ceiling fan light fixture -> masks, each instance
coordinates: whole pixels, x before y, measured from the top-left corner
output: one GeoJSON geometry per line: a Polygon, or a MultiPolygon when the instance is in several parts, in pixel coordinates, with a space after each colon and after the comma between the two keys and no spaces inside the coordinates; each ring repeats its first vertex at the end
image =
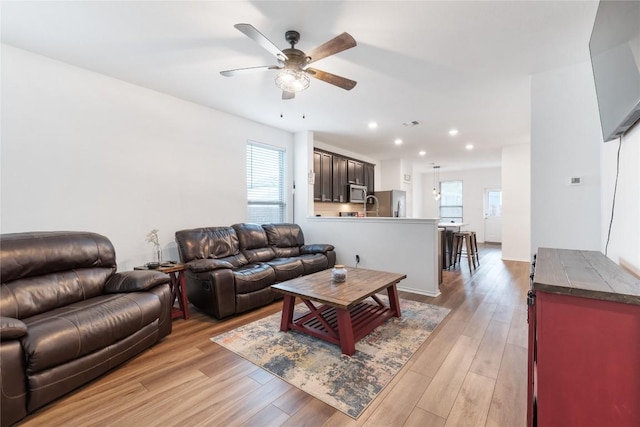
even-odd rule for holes
{"type": "Polygon", "coordinates": [[[295,93],[300,92],[308,88],[310,84],[310,79],[305,72],[286,68],[284,68],[278,72],[275,78],[275,83],[277,87],[286,92],[295,93]]]}

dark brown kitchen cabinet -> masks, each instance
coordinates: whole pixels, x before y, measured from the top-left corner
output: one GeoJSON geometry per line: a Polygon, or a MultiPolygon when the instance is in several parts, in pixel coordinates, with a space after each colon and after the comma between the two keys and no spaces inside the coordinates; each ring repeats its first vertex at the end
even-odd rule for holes
{"type": "Polygon", "coordinates": [[[363,163],[355,160],[347,159],[348,178],[348,182],[353,184],[364,185],[364,170],[363,163]]]}
{"type": "Polygon", "coordinates": [[[347,184],[367,185],[367,193],[374,193],[374,171],[375,165],[346,157],[341,155],[321,150],[314,150],[313,155],[313,169],[315,174],[314,185],[314,201],[323,202],[331,202],[344,203],[348,202],[347,193],[347,184]]]}
{"type": "Polygon", "coordinates": [[[333,178],[332,180],[333,170],[333,155],[326,153],[321,153],[321,201],[326,202],[332,201],[332,186],[333,178]]]}
{"type": "Polygon", "coordinates": [[[333,181],[332,177],[333,171],[333,156],[329,153],[314,151],[314,171],[315,175],[314,182],[314,201],[328,202],[332,202],[332,189],[333,181]]]}
{"type": "Polygon", "coordinates": [[[334,202],[338,202],[343,203],[347,202],[346,194],[347,178],[347,159],[333,155],[333,186],[332,199],[334,202]]]}
{"type": "Polygon", "coordinates": [[[322,201],[322,192],[321,183],[322,171],[321,164],[322,154],[314,151],[313,156],[314,183],[314,201],[322,201]]]}
{"type": "Polygon", "coordinates": [[[367,194],[371,194],[374,193],[375,189],[374,184],[374,167],[376,167],[372,164],[365,163],[363,164],[364,172],[364,184],[367,188],[367,194]]]}

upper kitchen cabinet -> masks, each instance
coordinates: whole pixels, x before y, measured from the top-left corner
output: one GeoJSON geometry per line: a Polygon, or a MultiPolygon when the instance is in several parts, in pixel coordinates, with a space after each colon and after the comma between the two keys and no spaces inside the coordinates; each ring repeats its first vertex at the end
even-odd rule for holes
{"type": "Polygon", "coordinates": [[[374,179],[374,171],[375,165],[367,163],[363,163],[364,173],[364,184],[367,188],[367,194],[371,194],[375,192],[374,179]]]}
{"type": "Polygon", "coordinates": [[[314,186],[314,201],[323,202],[333,202],[344,203],[348,202],[347,193],[347,185],[351,184],[366,185],[368,193],[373,193],[374,189],[374,171],[375,165],[346,157],[341,155],[321,150],[314,150],[314,171],[315,175],[314,186]]]}
{"type": "Polygon", "coordinates": [[[347,159],[334,155],[333,158],[333,174],[332,178],[333,182],[333,192],[332,199],[334,202],[338,202],[343,203],[347,202],[346,187],[348,183],[347,176],[347,159]]]}
{"type": "Polygon", "coordinates": [[[351,159],[347,159],[347,167],[348,171],[347,173],[348,179],[348,183],[362,185],[364,185],[364,170],[363,163],[359,161],[351,159]]]}
{"type": "Polygon", "coordinates": [[[320,152],[314,152],[314,169],[315,173],[314,190],[314,201],[331,202],[332,200],[332,190],[333,181],[332,177],[333,173],[333,157],[330,153],[320,152]]]}

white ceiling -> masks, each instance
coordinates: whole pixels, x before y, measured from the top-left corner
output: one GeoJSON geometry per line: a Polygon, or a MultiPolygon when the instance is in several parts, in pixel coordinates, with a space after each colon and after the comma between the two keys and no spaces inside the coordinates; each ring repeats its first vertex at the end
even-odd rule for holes
{"type": "Polygon", "coordinates": [[[288,131],[314,130],[317,140],[381,160],[402,158],[414,162],[414,171],[429,170],[434,162],[446,170],[500,165],[500,147],[530,141],[530,75],[588,59],[588,42],[598,3],[593,1],[316,1],[209,1],[129,2],[125,1],[1,2],[2,42],[94,71],[288,131]],[[224,78],[219,70],[277,64],[271,55],[232,26],[237,23],[251,23],[281,49],[287,48],[284,32],[293,29],[302,33],[298,48],[306,52],[346,30],[356,39],[358,46],[313,64],[317,68],[358,81],[357,86],[349,92],[312,78],[310,88],[289,101],[281,101],[281,93],[273,81],[274,71],[224,78]],[[372,119],[380,125],[374,132],[366,127],[372,119]],[[402,125],[415,119],[422,124],[413,128],[402,125]],[[460,129],[457,137],[447,135],[450,128],[460,129]],[[402,146],[394,146],[394,138],[404,139],[402,146]],[[473,142],[475,149],[468,152],[463,146],[473,142]],[[427,155],[421,158],[417,151],[426,149],[427,155]]]}

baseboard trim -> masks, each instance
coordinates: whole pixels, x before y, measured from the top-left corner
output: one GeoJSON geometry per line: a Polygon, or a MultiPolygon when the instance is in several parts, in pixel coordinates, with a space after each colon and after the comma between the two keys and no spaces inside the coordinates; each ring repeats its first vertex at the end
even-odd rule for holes
{"type": "Polygon", "coordinates": [[[397,289],[400,291],[412,293],[431,297],[436,297],[440,295],[441,293],[439,290],[435,293],[408,287],[400,286],[398,284],[397,289]]]}

